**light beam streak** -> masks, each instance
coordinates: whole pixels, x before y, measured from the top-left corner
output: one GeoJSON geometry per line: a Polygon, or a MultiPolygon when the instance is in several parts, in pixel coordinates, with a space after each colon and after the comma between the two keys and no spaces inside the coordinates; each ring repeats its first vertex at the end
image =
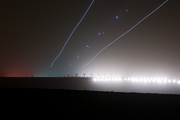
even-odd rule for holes
{"type": "Polygon", "coordinates": [[[105,47],[92,58],[88,63],[81,67],[83,68],[92,62],[98,55],[108,47],[118,40],[119,39],[128,33],[132,30],[143,21],[148,17],[151,15],[160,8],[167,2],[169,1],[167,0],[163,3],[153,11],[141,20],[131,28],[126,32],[124,33],[112,42],[108,45],[105,47]]]}
{"type": "Polygon", "coordinates": [[[56,61],[63,51],[66,45],[73,34],[76,29],[82,21],[86,15],[90,8],[94,2],[96,0],[93,0],[88,8],[83,16],[79,22],[73,30],[69,37],[68,38],[60,52],[56,58],[55,58],[50,67],[52,67],[55,61],[56,61]]]}

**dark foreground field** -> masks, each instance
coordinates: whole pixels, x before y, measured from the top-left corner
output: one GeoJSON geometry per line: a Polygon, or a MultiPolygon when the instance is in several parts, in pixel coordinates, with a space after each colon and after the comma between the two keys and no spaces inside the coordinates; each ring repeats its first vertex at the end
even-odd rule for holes
{"type": "Polygon", "coordinates": [[[155,118],[168,118],[172,119],[176,117],[179,119],[180,111],[180,95],[166,94],[161,94],[139,93],[135,91],[151,91],[166,93],[171,89],[176,91],[176,93],[179,93],[179,87],[174,85],[152,85],[152,87],[142,85],[142,86],[129,83],[118,83],[106,84],[96,83],[92,81],[92,78],[76,78],[0,78],[0,114],[3,119],[4,115],[7,119],[10,117],[14,119],[19,118],[28,119],[26,118],[40,119],[50,117],[49,119],[55,118],[58,119],[66,119],[70,118],[77,119],[86,119],[90,118],[92,119],[103,118],[114,119],[112,118],[123,119],[141,117],[142,119],[155,118]],[[123,92],[112,92],[113,90],[121,91],[123,92]],[[103,91],[105,90],[110,92],[103,91]]]}
{"type": "Polygon", "coordinates": [[[1,98],[1,102],[0,106],[1,112],[1,116],[5,116],[7,118],[11,117],[12,118],[21,118],[25,119],[30,118],[36,119],[34,118],[40,119],[48,117],[51,119],[55,117],[57,119],[66,119],[70,118],[77,119],[75,118],[81,119],[85,119],[92,118],[90,119],[105,118],[111,119],[115,118],[120,119],[130,118],[135,119],[133,118],[139,117],[143,119],[154,118],[171,118],[178,117],[179,120],[180,110],[180,96],[178,95],[145,94],[129,93],[102,92],[90,91],[65,90],[61,89],[43,89],[21,88],[0,88],[1,98]]]}

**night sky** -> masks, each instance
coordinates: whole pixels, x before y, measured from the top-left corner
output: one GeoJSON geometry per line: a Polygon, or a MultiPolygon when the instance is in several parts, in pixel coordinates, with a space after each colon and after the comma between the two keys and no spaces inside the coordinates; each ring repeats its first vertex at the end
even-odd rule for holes
{"type": "Polygon", "coordinates": [[[81,67],[89,62],[97,53],[110,43],[128,30],[147,15],[163,3],[166,0],[96,0],[91,7],[81,23],[77,28],[67,44],[64,50],[60,56],[55,62],[51,69],[50,66],[55,58],[59,53],[71,33],[80,20],[93,0],[27,0],[23,1],[17,0],[2,0],[0,6],[0,12],[1,16],[0,23],[0,76],[11,77],[24,77],[33,76],[40,77],[47,76],[51,77],[64,76],[69,72],[72,77],[77,73],[82,76],[85,72],[89,77],[92,72],[94,75],[101,74],[115,74],[135,76],[147,76],[180,77],[180,53],[180,33],[179,35],[180,27],[180,14],[179,0],[170,0],[154,13],[146,19],[131,31],[106,49],[93,60],[90,64],[83,68],[81,67]]]}

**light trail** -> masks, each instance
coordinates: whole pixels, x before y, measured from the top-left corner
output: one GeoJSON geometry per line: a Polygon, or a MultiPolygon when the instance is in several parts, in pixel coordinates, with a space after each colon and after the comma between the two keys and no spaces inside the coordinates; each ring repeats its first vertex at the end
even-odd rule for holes
{"type": "Polygon", "coordinates": [[[105,47],[92,58],[88,63],[81,67],[83,68],[92,62],[98,55],[108,47],[118,40],[119,39],[128,33],[132,30],[143,21],[148,17],[151,15],[160,8],[167,2],[169,1],[167,0],[163,3],[149,14],[141,20],[131,28],[120,36],[108,45],[105,47]]]}
{"type": "Polygon", "coordinates": [[[88,8],[83,16],[79,22],[73,30],[72,32],[65,43],[63,47],[58,55],[53,61],[50,67],[52,67],[55,61],[56,61],[63,51],[66,45],[73,34],[76,29],[82,21],[86,15],[90,8],[94,2],[96,0],[93,0],[88,8]]]}

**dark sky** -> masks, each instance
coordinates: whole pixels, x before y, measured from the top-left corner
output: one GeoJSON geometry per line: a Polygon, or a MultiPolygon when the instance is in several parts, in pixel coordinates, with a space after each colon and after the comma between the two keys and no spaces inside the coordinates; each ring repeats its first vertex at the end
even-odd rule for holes
{"type": "Polygon", "coordinates": [[[95,0],[95,1],[85,17],[72,36],[61,55],[55,62],[52,68],[49,67],[60,51],[74,28],[80,20],[92,1],[93,0],[27,0],[23,1],[17,0],[3,0],[0,5],[0,15],[1,13],[0,26],[0,76],[38,76],[65,76],[69,72],[72,76],[77,72],[80,76],[84,73],[90,76],[90,73],[99,74],[107,73],[136,76],[153,76],[180,77],[180,53],[179,55],[180,47],[179,35],[180,27],[180,15],[179,0],[170,0],[157,11],[141,23],[135,28],[106,49],[93,60],[90,64],[83,68],[81,67],[89,62],[98,52],[118,37],[129,29],[164,2],[166,0],[95,0]],[[101,32],[101,36],[97,34],[101,32]],[[79,54],[79,60],[77,57],[79,54]]]}

